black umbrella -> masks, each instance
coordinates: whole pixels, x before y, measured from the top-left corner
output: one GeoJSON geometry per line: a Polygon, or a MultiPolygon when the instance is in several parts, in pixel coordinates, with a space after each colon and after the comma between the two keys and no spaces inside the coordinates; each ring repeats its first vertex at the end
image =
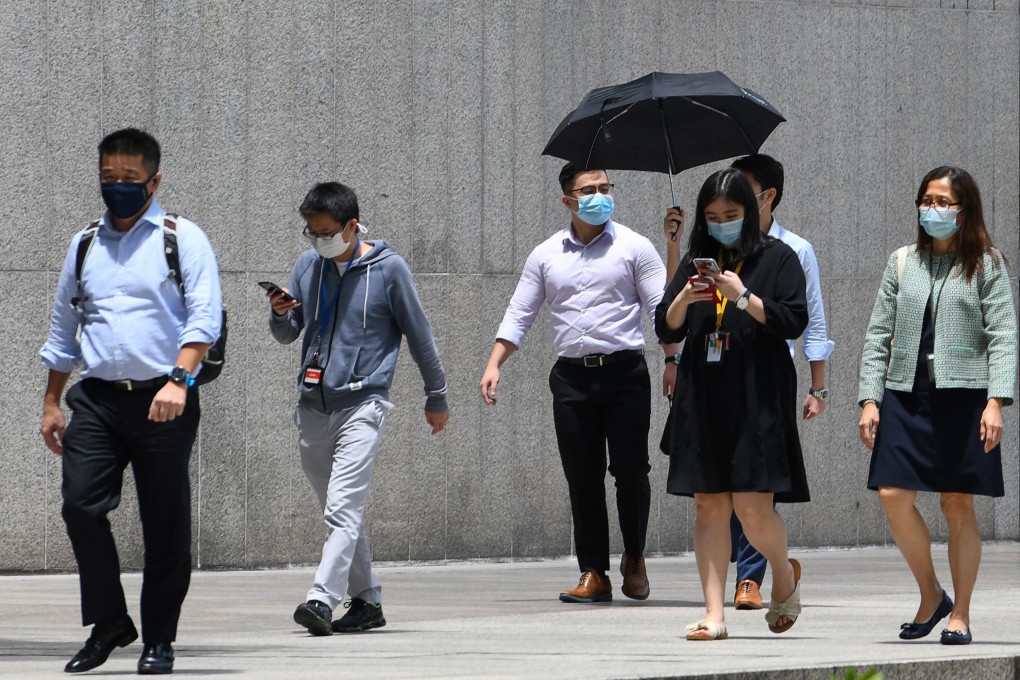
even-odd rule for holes
{"type": "Polygon", "coordinates": [[[677,74],[655,72],[620,85],[594,89],[586,95],[577,108],[565,117],[550,138],[542,153],[577,163],[586,168],[651,171],[668,173],[673,201],[676,205],[672,176],[680,171],[715,161],[755,152],[784,118],[769,102],[749,89],[738,86],[720,72],[677,74]]]}

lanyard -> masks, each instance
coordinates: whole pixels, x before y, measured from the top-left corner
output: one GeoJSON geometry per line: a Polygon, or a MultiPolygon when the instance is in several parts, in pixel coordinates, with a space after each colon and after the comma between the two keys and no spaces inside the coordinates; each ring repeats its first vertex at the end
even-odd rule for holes
{"type": "MultiPolygon", "coordinates": [[[[951,261],[945,277],[942,282],[937,295],[934,296],[932,315],[932,332],[935,333],[938,308],[942,292],[955,264],[958,252],[954,252],[953,257],[951,261]]],[[[931,287],[930,296],[933,296],[935,291],[935,273],[933,269],[933,254],[931,249],[929,249],[929,271],[931,283],[931,287]]]]}
{"type": "MultiPolygon", "coordinates": [[[[722,296],[718,286],[716,286],[716,330],[718,331],[721,327],[724,312],[728,299],[722,296]]],[[[722,262],[723,250],[720,246],[718,257],[719,270],[722,271],[722,262]]],[[[741,269],[744,262],[743,258],[736,265],[734,272],[739,275],[741,269]]]]}
{"type": "MultiPolygon", "coordinates": [[[[355,247],[348,261],[345,269],[338,282],[337,289],[332,301],[324,310],[320,322],[319,340],[320,344],[325,331],[328,326],[334,310],[338,304],[343,281],[354,262],[357,254],[360,248],[360,240],[356,240],[355,247]]],[[[326,281],[326,277],[322,276],[320,283],[320,300],[325,300],[327,292],[326,281]]]]}

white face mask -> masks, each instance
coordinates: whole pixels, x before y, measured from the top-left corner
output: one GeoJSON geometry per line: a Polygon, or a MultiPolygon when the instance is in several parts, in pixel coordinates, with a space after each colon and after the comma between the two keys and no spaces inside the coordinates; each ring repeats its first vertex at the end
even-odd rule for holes
{"type": "MultiPolygon", "coordinates": [[[[313,247],[319,255],[325,258],[330,259],[340,256],[346,251],[350,244],[350,241],[344,239],[341,233],[329,238],[321,238],[317,237],[312,239],[313,247]]],[[[359,222],[356,227],[354,234],[356,238],[368,232],[366,227],[359,222]]]]}

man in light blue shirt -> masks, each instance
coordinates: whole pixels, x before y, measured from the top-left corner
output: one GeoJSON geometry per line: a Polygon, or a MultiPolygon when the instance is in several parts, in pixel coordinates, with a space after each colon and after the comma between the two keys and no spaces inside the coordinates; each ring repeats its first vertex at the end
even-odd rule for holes
{"type": "Polygon", "coordinates": [[[167,216],[154,197],[162,181],[159,144],[149,133],[127,128],[108,135],[99,145],[101,193],[108,210],[96,224],[73,237],[59,278],[48,338],[39,354],[49,372],[40,431],[52,453],[62,456],[62,512],[79,569],[83,625],[94,624],[89,640],[64,668],[66,672],[83,672],[103,664],[115,647],[128,645],[139,636],[126,608],[116,547],[106,515],[119,504],[124,469],[131,464],[135,480],[145,548],[141,609],[144,650],[137,666],[140,674],[172,673],[174,641],[181,607],[190,581],[191,508],[188,465],[199,422],[198,390],[193,388],[204,354],[221,333],[222,305],[217,264],[210,243],[200,228],[186,219],[167,216]],[[66,425],[59,403],[72,370],[81,366],[81,380],[67,391],[66,402],[73,415],[66,425]],[[167,261],[165,228],[176,237],[180,282],[167,261]],[[87,252],[78,246],[91,233],[87,252]]]}
{"type": "MultiPolygon", "coordinates": [[[[812,245],[806,240],[781,226],[772,215],[782,199],[784,182],[784,167],[776,160],[764,154],[755,154],[738,159],[731,166],[745,173],[758,199],[760,224],[762,231],[790,246],[797,255],[805,274],[809,321],[803,336],[803,354],[810,364],[811,386],[805,398],[802,412],[804,420],[811,420],[825,411],[828,394],[825,384],[826,363],[834,348],[834,343],[828,338],[817,262],[812,245]]],[[[734,602],[736,609],[760,609],[762,605],[760,588],[766,569],[766,559],[748,543],[735,513],[731,519],[731,535],[733,542],[734,558],[737,564],[737,586],[734,602]]],[[[788,341],[792,356],[795,350],[793,341],[788,341]]]]}

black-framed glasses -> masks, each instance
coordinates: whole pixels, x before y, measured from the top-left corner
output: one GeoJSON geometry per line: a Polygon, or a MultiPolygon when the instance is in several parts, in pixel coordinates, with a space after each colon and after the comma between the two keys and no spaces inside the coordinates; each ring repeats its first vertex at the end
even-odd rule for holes
{"type": "Polygon", "coordinates": [[[929,196],[925,196],[914,202],[918,208],[929,208],[934,206],[940,209],[946,209],[963,204],[960,202],[953,202],[950,198],[943,196],[939,196],[933,197],[929,196]]]}
{"type": "Polygon", "coordinates": [[[344,230],[340,228],[340,230],[328,235],[322,235],[314,232],[310,230],[308,226],[305,226],[302,231],[302,235],[306,238],[310,240],[321,239],[331,239],[337,236],[344,230]]]}
{"type": "Polygon", "coordinates": [[[572,190],[568,190],[568,194],[578,193],[589,196],[596,193],[611,194],[615,184],[609,183],[604,183],[597,185],[586,185],[572,190]]]}

